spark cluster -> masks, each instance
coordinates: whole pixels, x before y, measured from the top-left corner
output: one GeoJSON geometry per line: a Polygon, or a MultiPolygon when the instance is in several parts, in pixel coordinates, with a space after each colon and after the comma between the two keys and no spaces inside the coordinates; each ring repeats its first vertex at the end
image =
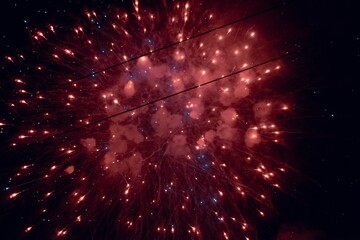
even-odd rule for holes
{"type": "Polygon", "coordinates": [[[7,103],[10,110],[21,116],[18,123],[7,120],[0,122],[0,128],[16,128],[9,144],[10,151],[27,152],[23,163],[8,180],[6,190],[8,202],[36,197],[37,215],[22,229],[27,235],[48,225],[50,238],[77,239],[79,232],[89,232],[100,239],[251,239],[256,235],[256,220],[267,216],[272,211],[271,195],[281,188],[285,166],[272,152],[273,147],[283,143],[281,126],[276,122],[279,116],[290,110],[290,105],[268,94],[267,82],[281,73],[281,63],[277,61],[252,69],[250,67],[268,58],[265,37],[251,24],[234,24],[195,38],[191,37],[216,26],[223,22],[221,13],[197,3],[173,3],[160,11],[147,6],[142,9],[138,1],[134,1],[131,11],[115,7],[103,13],[87,9],[83,17],[71,28],[50,23],[46,28],[35,28],[30,31],[34,44],[32,53],[4,56],[9,65],[26,70],[24,74],[14,74],[11,79],[16,93],[7,103]],[[243,69],[239,74],[230,74],[243,69]]]}

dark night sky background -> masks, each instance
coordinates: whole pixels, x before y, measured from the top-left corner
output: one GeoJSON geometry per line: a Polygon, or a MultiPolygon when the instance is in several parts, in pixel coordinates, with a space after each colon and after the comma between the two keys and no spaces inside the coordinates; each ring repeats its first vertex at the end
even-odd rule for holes
{"type": "MultiPolygon", "coordinates": [[[[360,239],[360,188],[359,125],[359,112],[360,50],[360,29],[357,23],[359,14],[355,1],[315,1],[301,1],[287,10],[297,24],[307,30],[308,36],[307,41],[312,47],[298,59],[298,66],[288,73],[297,82],[299,91],[293,93],[297,117],[288,121],[288,127],[295,130],[288,137],[293,146],[293,165],[298,171],[298,175],[291,179],[291,189],[274,197],[277,210],[274,222],[264,222],[259,231],[259,239],[276,239],[276,235],[288,236],[282,239],[306,240],[319,239],[360,239]]],[[[106,1],[101,3],[94,1],[62,1],[9,0],[0,2],[0,58],[29,44],[30,39],[25,29],[24,19],[32,26],[48,22],[62,11],[80,12],[86,6],[107,5],[106,1]]],[[[6,234],[11,228],[4,214],[0,214],[0,239],[6,239],[6,234]]],[[[0,173],[3,180],[9,166],[2,166],[0,161],[0,173]]],[[[1,69],[0,78],[6,77],[6,70],[1,69]]],[[[5,100],[0,95],[0,101],[5,100]]]]}

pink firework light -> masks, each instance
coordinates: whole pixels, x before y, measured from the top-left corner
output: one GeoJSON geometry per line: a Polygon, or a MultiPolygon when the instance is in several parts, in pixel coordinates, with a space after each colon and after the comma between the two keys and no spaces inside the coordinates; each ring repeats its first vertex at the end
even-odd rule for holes
{"type": "MultiPolygon", "coordinates": [[[[50,237],[74,239],[81,238],[81,234],[88,234],[100,239],[251,239],[256,236],[256,219],[265,217],[271,210],[271,195],[281,187],[285,165],[271,153],[282,142],[281,129],[276,120],[289,110],[288,104],[268,93],[267,81],[280,73],[281,68],[279,60],[258,65],[270,58],[273,51],[250,21],[229,25],[191,39],[195,35],[221,25],[224,17],[217,11],[198,3],[173,3],[157,11],[149,7],[140,8],[140,4],[135,1],[131,12],[113,8],[106,13],[88,10],[74,27],[68,28],[53,24],[42,30],[31,30],[36,55],[5,56],[8,63],[22,67],[31,65],[32,75],[13,79],[19,96],[9,102],[9,107],[21,115],[23,120],[18,132],[10,144],[14,151],[26,148],[32,160],[21,166],[11,178],[8,197],[10,202],[36,195],[37,216],[24,229],[24,235],[32,234],[35,230],[51,226],[50,237]]],[[[8,122],[0,122],[1,126],[8,126],[8,122]]]]}

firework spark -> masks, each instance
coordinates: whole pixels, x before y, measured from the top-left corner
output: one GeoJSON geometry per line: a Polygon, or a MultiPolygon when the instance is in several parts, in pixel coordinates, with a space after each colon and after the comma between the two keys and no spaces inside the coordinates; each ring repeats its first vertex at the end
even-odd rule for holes
{"type": "MultiPolygon", "coordinates": [[[[254,235],[255,219],[265,217],[271,210],[271,193],[280,188],[284,166],[271,155],[271,148],[282,141],[281,129],[276,120],[281,112],[288,111],[290,105],[266,95],[266,80],[280,73],[280,62],[271,62],[250,70],[245,70],[267,59],[265,40],[253,25],[229,25],[195,38],[193,36],[218,26],[223,19],[200,4],[190,3],[176,3],[166,7],[166,11],[156,11],[149,7],[141,8],[139,2],[135,1],[130,12],[113,8],[106,13],[86,10],[85,17],[75,27],[67,28],[52,24],[46,29],[31,31],[36,53],[42,58],[35,61],[31,55],[6,56],[7,63],[21,67],[32,65],[31,74],[12,79],[18,95],[8,102],[9,108],[21,115],[21,124],[10,145],[14,151],[26,151],[27,160],[9,180],[8,200],[13,201],[33,195],[37,199],[38,215],[24,227],[25,235],[49,225],[50,236],[57,238],[73,238],[83,231],[90,231],[101,238],[146,239],[248,239],[254,235]]],[[[11,120],[0,122],[0,127],[6,128],[11,120]]]]}

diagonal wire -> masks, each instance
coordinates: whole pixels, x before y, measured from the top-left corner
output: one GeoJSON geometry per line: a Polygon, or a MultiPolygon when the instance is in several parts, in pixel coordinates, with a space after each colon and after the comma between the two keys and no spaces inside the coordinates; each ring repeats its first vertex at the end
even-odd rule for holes
{"type": "MultiPolygon", "coordinates": [[[[156,49],[129,59],[125,61],[120,62],[99,70],[95,71],[92,72],[86,75],[84,75],[70,82],[63,83],[48,89],[45,91],[49,91],[64,87],[75,82],[91,77],[100,73],[117,67],[133,61],[145,56],[148,56],[166,49],[194,39],[199,37],[232,25],[241,22],[272,11],[281,7],[285,6],[284,2],[283,4],[278,4],[273,6],[269,8],[264,9],[249,15],[235,20],[233,21],[214,28],[208,30],[191,36],[185,39],[174,42],[156,49]]],[[[37,95],[41,93],[39,90],[36,94],[37,95]]]]}
{"type": "MultiPolygon", "coordinates": [[[[293,51],[262,62],[240,70],[235,71],[217,78],[213,79],[201,84],[193,86],[184,90],[162,97],[134,107],[100,119],[90,122],[85,125],[66,130],[57,134],[55,134],[48,138],[41,140],[41,144],[51,139],[54,139],[61,136],[69,133],[74,132],[110,119],[135,110],[155,103],[189,91],[191,91],[203,86],[216,82],[228,77],[233,76],[242,72],[247,71],[278,60],[289,57],[298,53],[301,53],[308,48],[304,48],[293,51]]],[[[217,27],[201,33],[194,35],[183,40],[175,42],[152,51],[138,56],[116,64],[81,77],[76,79],[72,82],[81,80],[104,71],[114,68],[121,65],[151,54],[182,43],[190,40],[207,34],[226,27],[268,12],[272,11],[285,5],[285,4],[279,4],[252,14],[217,27]]],[[[71,83],[65,83],[53,88],[47,89],[49,90],[61,87],[71,83]]],[[[39,142],[34,142],[26,145],[29,146],[39,142]]],[[[39,94],[40,92],[35,93],[39,94]]]]}
{"type": "Polygon", "coordinates": [[[301,53],[308,48],[303,48],[303,49],[285,53],[285,54],[276,57],[262,62],[240,70],[234,71],[228,74],[208,81],[198,85],[195,85],[184,90],[167,95],[137,106],[130,108],[125,110],[103,118],[88,123],[84,125],[67,130],[52,136],[54,138],[73,132],[80,130],[85,128],[111,119],[115,117],[141,108],[167,99],[196,89],[219,81],[221,80],[238,74],[267,64],[284,58],[289,57],[298,53],[301,53]]]}

